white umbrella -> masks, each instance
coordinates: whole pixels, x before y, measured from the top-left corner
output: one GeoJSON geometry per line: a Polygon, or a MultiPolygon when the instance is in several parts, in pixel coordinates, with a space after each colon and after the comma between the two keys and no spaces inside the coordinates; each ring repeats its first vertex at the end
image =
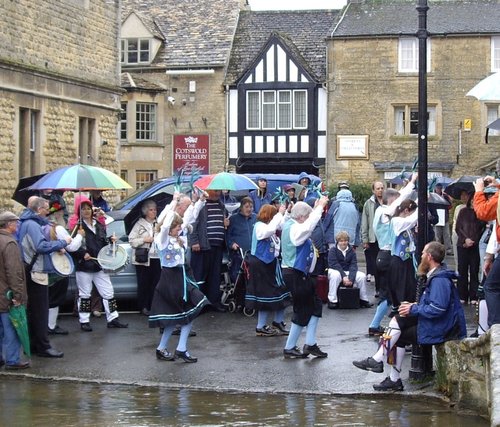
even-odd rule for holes
{"type": "Polygon", "coordinates": [[[481,101],[500,101],[500,71],[487,77],[482,80],[471,89],[466,95],[474,97],[481,101]]]}

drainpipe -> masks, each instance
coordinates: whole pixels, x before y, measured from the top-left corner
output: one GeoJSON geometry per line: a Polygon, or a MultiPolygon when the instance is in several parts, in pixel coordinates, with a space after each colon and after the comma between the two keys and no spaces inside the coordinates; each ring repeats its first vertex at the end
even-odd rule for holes
{"type": "Polygon", "coordinates": [[[229,85],[226,84],[225,87],[226,110],[225,119],[226,137],[225,152],[225,161],[224,170],[227,171],[229,167],[229,85]]]}

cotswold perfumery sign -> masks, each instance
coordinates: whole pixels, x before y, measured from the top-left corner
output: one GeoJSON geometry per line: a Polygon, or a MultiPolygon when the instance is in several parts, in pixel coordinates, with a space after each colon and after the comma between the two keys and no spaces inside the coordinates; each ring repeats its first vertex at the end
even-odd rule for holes
{"type": "Polygon", "coordinates": [[[196,167],[200,174],[209,174],[209,157],[210,152],[209,147],[209,135],[174,135],[173,146],[173,171],[181,170],[182,169],[186,172],[196,167]]]}

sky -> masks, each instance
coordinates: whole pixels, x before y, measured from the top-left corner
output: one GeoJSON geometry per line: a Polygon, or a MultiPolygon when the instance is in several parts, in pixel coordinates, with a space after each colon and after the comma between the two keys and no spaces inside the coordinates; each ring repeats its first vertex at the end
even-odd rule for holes
{"type": "Polygon", "coordinates": [[[347,0],[249,0],[252,10],[294,10],[305,9],[309,10],[314,9],[341,9],[347,2],[347,0]]]}

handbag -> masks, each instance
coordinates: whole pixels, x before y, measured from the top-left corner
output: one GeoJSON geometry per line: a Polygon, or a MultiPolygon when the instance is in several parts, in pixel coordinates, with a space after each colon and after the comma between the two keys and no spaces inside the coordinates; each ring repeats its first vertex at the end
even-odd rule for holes
{"type": "Polygon", "coordinates": [[[141,263],[146,263],[148,262],[149,254],[149,248],[137,248],[135,251],[135,261],[141,263]]]}

